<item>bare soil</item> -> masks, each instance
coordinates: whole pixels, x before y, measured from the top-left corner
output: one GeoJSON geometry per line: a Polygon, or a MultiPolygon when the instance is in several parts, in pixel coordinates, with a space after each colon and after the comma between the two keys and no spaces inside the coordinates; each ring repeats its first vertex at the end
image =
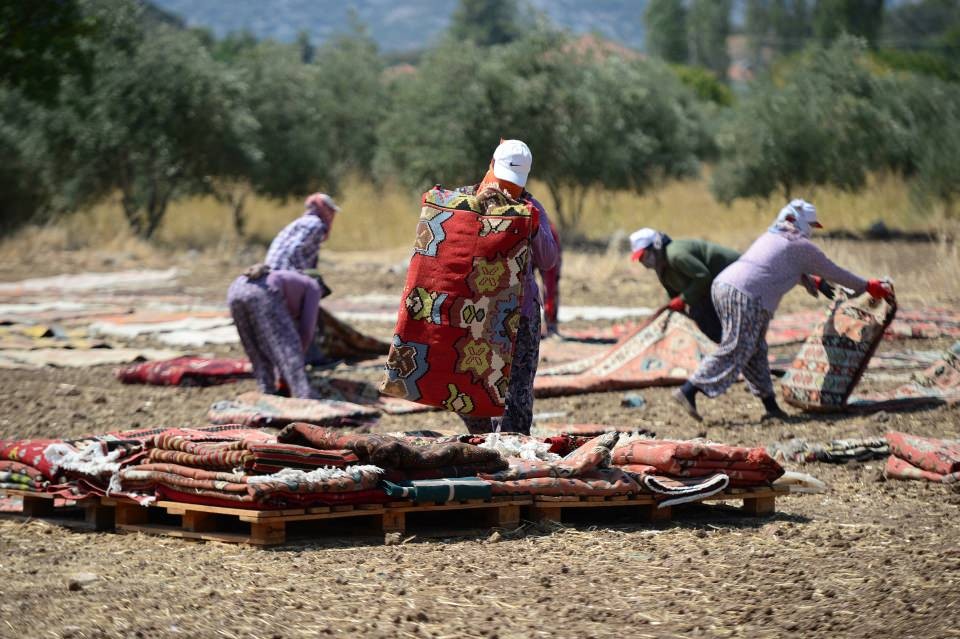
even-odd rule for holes
{"type": "MultiPolygon", "coordinates": [[[[382,537],[329,535],[268,550],[140,535],[76,532],[40,521],[0,520],[0,637],[308,637],[332,635],[386,637],[785,637],[960,637],[960,495],[941,485],[880,480],[881,461],[862,464],[793,466],[829,483],[829,493],[781,498],[775,516],[752,520],[722,506],[679,508],[672,523],[638,524],[617,513],[590,512],[563,526],[522,525],[492,538],[489,531],[433,535],[422,532],[402,545],[386,546],[382,537]],[[71,589],[70,578],[85,571],[97,579],[71,589]]],[[[109,368],[0,371],[0,437],[56,437],[137,427],[201,424],[211,403],[254,388],[252,381],[211,388],[163,388],[120,385],[109,368]]],[[[718,400],[702,403],[707,422],[697,425],[673,409],[666,389],[643,390],[644,409],[622,408],[620,392],[537,401],[537,412],[567,412],[560,420],[644,426],[664,437],[706,436],[724,443],[759,445],[796,436],[813,440],[880,435],[891,429],[938,437],[960,437],[960,411],[948,408],[869,416],[795,416],[786,422],[760,423],[761,406],[740,386],[718,400]]],[[[595,281],[588,272],[566,272],[562,292],[566,303],[655,305],[663,300],[651,277],[625,271],[610,280],[595,281]]],[[[404,275],[388,268],[403,255],[327,254],[325,262],[334,294],[398,291],[404,275]]],[[[180,258],[163,261],[190,269],[183,290],[218,301],[243,259],[180,258]]],[[[382,418],[377,430],[460,429],[459,420],[443,412],[382,418]]],[[[37,275],[36,269],[3,265],[4,280],[37,275]]],[[[944,342],[885,343],[885,349],[940,347],[944,342]]],[[[923,252],[910,252],[908,269],[923,270],[923,252]]],[[[923,299],[955,304],[951,296],[924,290],[923,299]]],[[[356,378],[376,379],[376,370],[347,371],[356,378]]],[[[790,308],[817,303],[793,296],[790,308]]],[[[70,266],[83,267],[82,256],[71,256],[70,266]]],[[[386,334],[391,327],[365,327],[386,334]]]]}

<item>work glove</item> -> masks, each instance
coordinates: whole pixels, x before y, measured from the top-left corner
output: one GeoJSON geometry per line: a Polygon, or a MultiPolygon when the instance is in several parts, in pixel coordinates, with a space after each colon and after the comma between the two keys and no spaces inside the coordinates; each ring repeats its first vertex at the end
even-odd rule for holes
{"type": "Polygon", "coordinates": [[[667,308],[673,311],[682,313],[685,311],[686,305],[682,298],[678,296],[669,301],[667,308]]]}
{"type": "Polygon", "coordinates": [[[881,299],[890,300],[894,299],[894,291],[891,283],[887,281],[876,279],[872,279],[867,281],[866,292],[869,294],[875,299],[881,299]]]}
{"type": "Polygon", "coordinates": [[[828,299],[833,300],[835,297],[835,288],[828,282],[819,276],[813,275],[810,277],[814,286],[815,286],[816,290],[823,294],[828,299]]]}

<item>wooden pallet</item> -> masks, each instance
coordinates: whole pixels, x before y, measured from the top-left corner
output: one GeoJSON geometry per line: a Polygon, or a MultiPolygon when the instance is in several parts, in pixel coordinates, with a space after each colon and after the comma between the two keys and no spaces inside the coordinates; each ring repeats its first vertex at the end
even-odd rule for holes
{"type": "Polygon", "coordinates": [[[474,511],[482,514],[483,526],[508,526],[519,524],[520,508],[533,504],[530,498],[496,498],[488,501],[472,500],[442,504],[418,504],[406,501],[385,504],[326,506],[269,511],[264,511],[199,505],[168,501],[158,501],[146,508],[126,499],[102,499],[101,503],[114,509],[117,530],[172,536],[181,538],[268,546],[283,544],[287,538],[287,525],[296,522],[364,518],[370,532],[405,532],[408,515],[429,512],[474,511]]]}
{"type": "MultiPolygon", "coordinates": [[[[528,514],[530,519],[537,521],[548,520],[558,522],[562,520],[564,510],[575,508],[606,508],[629,507],[636,508],[640,518],[649,521],[664,521],[672,519],[672,509],[668,507],[660,508],[651,494],[602,497],[550,496],[536,496],[528,514]]],[[[775,513],[775,498],[789,494],[789,491],[763,487],[752,489],[730,489],[699,501],[743,501],[742,512],[751,516],[761,516],[775,513]]]]}
{"type": "Polygon", "coordinates": [[[55,503],[63,498],[58,495],[11,489],[0,489],[0,495],[12,497],[20,497],[22,501],[22,508],[20,512],[3,513],[4,516],[22,519],[34,518],[69,527],[97,530],[109,530],[113,528],[113,513],[100,503],[100,499],[95,496],[90,496],[73,500],[66,500],[62,506],[55,503]]]}

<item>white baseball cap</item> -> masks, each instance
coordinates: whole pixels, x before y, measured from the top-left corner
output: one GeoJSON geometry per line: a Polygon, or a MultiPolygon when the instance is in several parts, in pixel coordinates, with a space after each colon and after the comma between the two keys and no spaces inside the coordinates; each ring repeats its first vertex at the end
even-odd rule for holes
{"type": "Polygon", "coordinates": [[[798,222],[801,227],[805,225],[814,228],[823,228],[822,224],[818,221],[816,208],[813,204],[799,198],[790,201],[780,212],[777,219],[778,222],[785,221],[787,217],[791,216],[798,222]]]}
{"type": "Polygon", "coordinates": [[[652,245],[656,237],[657,233],[654,229],[648,228],[643,228],[633,232],[630,236],[631,253],[631,261],[638,261],[642,258],[644,251],[652,245]]]}
{"type": "Polygon", "coordinates": [[[494,152],[493,157],[493,173],[495,177],[508,181],[521,187],[525,186],[532,164],[532,154],[528,146],[520,140],[506,140],[501,142],[494,152]]]}

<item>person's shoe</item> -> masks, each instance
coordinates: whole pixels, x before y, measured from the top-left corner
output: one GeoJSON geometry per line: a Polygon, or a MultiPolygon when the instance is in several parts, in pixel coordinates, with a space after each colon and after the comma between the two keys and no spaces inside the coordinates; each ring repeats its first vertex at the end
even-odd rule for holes
{"type": "Polygon", "coordinates": [[[761,417],[761,422],[764,422],[774,420],[780,420],[785,421],[789,419],[790,415],[777,406],[774,410],[767,410],[761,417]]]}
{"type": "Polygon", "coordinates": [[[702,422],[703,418],[698,412],[694,403],[690,401],[681,389],[676,389],[671,395],[675,402],[679,404],[683,408],[685,412],[698,422],[702,422]]]}

